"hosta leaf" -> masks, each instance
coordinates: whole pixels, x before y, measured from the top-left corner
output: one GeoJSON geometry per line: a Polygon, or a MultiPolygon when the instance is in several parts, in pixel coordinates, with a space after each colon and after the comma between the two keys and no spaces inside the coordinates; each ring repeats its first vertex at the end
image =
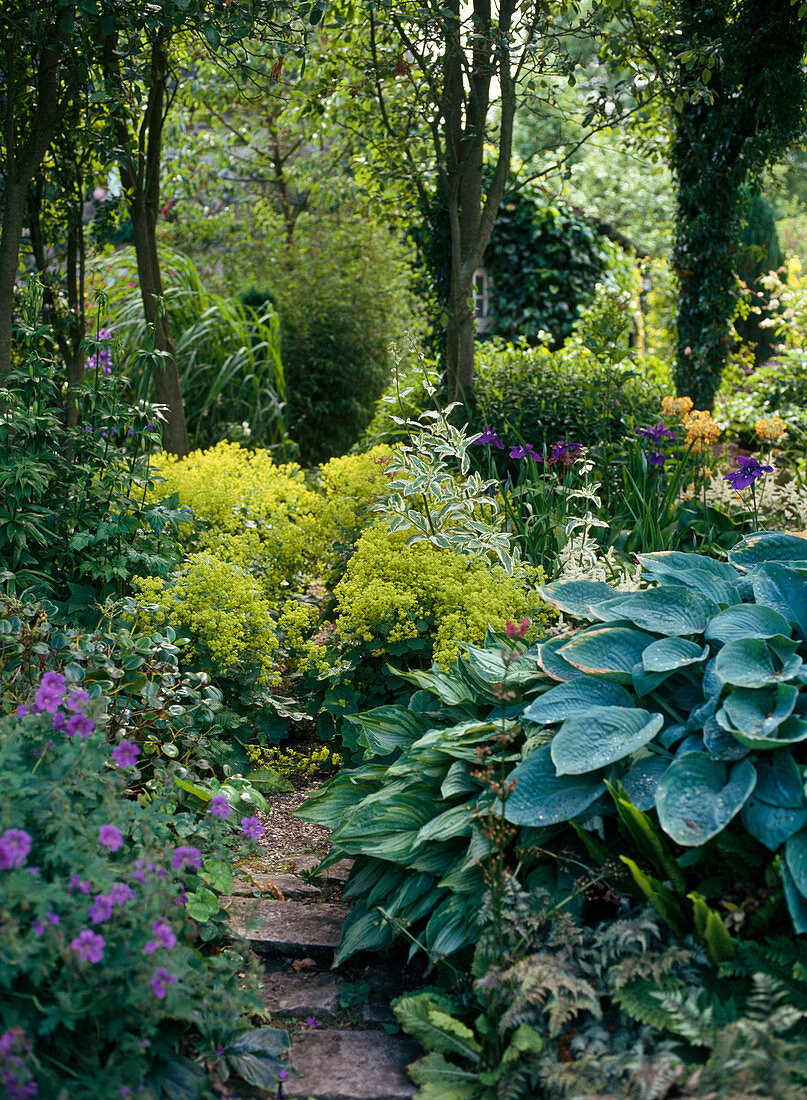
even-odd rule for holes
{"type": "Polygon", "coordinates": [[[475,702],[474,690],[462,680],[457,674],[442,672],[436,669],[425,671],[410,670],[406,671],[398,669],[390,664],[386,666],[389,671],[402,679],[430,692],[440,698],[442,702],[449,706],[461,705],[475,702]]]}
{"type": "Polygon", "coordinates": [[[585,713],[569,718],[563,723],[550,745],[551,755],[558,775],[585,774],[606,766],[631,754],[651,741],[661,728],[665,719],[659,714],[652,714],[644,709],[613,706],[593,706],[585,713]]]}
{"type": "Polygon", "coordinates": [[[781,532],[757,532],[744,538],[728,552],[728,558],[731,563],[747,568],[759,563],[770,562],[807,562],[807,541],[797,536],[781,532]]]}
{"type": "Polygon", "coordinates": [[[606,582],[579,580],[580,581],[556,582],[537,588],[539,592],[546,602],[574,618],[583,619],[598,619],[595,609],[598,604],[619,597],[620,593],[606,582]]]}
{"type": "Polygon", "coordinates": [[[753,604],[743,604],[720,612],[711,619],[705,631],[706,640],[726,643],[737,639],[770,638],[780,635],[787,637],[790,635],[790,625],[783,615],[769,607],[753,604]]]}
{"type": "Polygon", "coordinates": [[[505,816],[512,824],[538,826],[544,826],[567,821],[577,816],[595,802],[606,790],[605,784],[597,774],[574,776],[558,776],[551,757],[551,746],[546,745],[536,750],[510,774],[510,779],[515,781],[515,788],[508,797],[505,816]]]}
{"type": "Polygon", "coordinates": [[[622,785],[632,804],[641,811],[647,811],[655,807],[655,796],[659,781],[671,763],[670,757],[653,753],[636,761],[621,779],[622,785]]]}
{"type": "Polygon", "coordinates": [[[695,590],[718,604],[733,604],[739,602],[739,594],[736,587],[739,574],[731,565],[708,558],[678,551],[669,551],[639,556],[644,571],[656,576],[660,576],[695,590]]]}
{"type": "Polygon", "coordinates": [[[771,737],[780,725],[792,714],[799,696],[798,687],[790,684],[777,684],[771,687],[755,689],[739,688],[728,694],[717,716],[718,720],[724,728],[736,730],[748,737],[771,737]]]}
{"type": "Polygon", "coordinates": [[[748,833],[772,851],[776,851],[784,843],[807,826],[807,804],[800,809],[787,808],[771,805],[753,796],[741,810],[741,820],[748,833]]]}
{"type": "Polygon", "coordinates": [[[781,869],[785,898],[794,928],[797,934],[807,934],[807,899],[798,889],[786,863],[781,869]]]}
{"type": "Polygon", "coordinates": [[[727,642],[715,658],[715,671],[723,682],[740,687],[758,688],[793,678],[799,671],[802,665],[802,659],[783,645],[785,638],[778,645],[759,638],[737,639],[727,642]]]}
{"type": "Polygon", "coordinates": [[[378,801],[364,801],[350,818],[333,833],[332,838],[348,855],[363,854],[394,862],[407,863],[411,856],[417,833],[432,818],[433,806],[407,792],[386,797],[378,801]]]}
{"type": "Polygon", "coordinates": [[[454,797],[471,793],[480,788],[478,782],[471,777],[468,763],[462,760],[455,760],[450,767],[444,781],[441,786],[440,791],[442,798],[448,800],[454,797]]]}
{"type": "Polygon", "coordinates": [[[785,847],[785,860],[796,887],[802,896],[807,896],[807,831],[801,831],[788,840],[785,847]]]}
{"type": "Polygon", "coordinates": [[[369,749],[372,754],[384,756],[400,749],[408,748],[428,727],[428,722],[405,707],[392,705],[379,707],[358,715],[347,714],[345,719],[359,729],[358,743],[369,749]]]}
{"type": "Polygon", "coordinates": [[[537,724],[550,724],[581,714],[585,714],[593,705],[630,707],[632,703],[631,695],[621,685],[606,679],[583,675],[577,679],[553,687],[528,705],[524,711],[524,718],[537,724]]]}
{"type": "Polygon", "coordinates": [[[550,678],[557,681],[566,682],[581,678],[585,673],[564,659],[559,650],[568,643],[568,638],[562,636],[540,644],[536,648],[536,655],[540,667],[550,678]]]}
{"type": "Polygon", "coordinates": [[[607,608],[608,617],[612,619],[626,619],[643,629],[670,636],[678,636],[702,633],[716,605],[697,593],[680,586],[665,585],[632,593],[608,603],[607,608]]]}
{"type": "Polygon", "coordinates": [[[347,813],[354,811],[363,798],[379,789],[387,770],[384,765],[366,765],[360,769],[340,772],[306,800],[305,804],[293,813],[303,820],[335,830],[341,823],[347,813]]]}
{"type": "Polygon", "coordinates": [[[379,950],[388,946],[394,941],[394,927],[382,918],[377,909],[367,912],[354,906],[342,929],[339,946],[334,956],[334,965],[339,966],[358,951],[379,950]]]}
{"type": "Polygon", "coordinates": [[[609,675],[625,684],[630,683],[633,666],[640,661],[643,650],[656,639],[648,633],[627,627],[610,627],[606,626],[582,632],[566,643],[559,651],[560,656],[583,672],[591,674],[609,675]]]}
{"type": "Polygon", "coordinates": [[[434,840],[445,840],[460,836],[469,836],[471,832],[472,811],[470,805],[460,805],[445,810],[434,817],[421,828],[417,836],[417,843],[434,840]]]}
{"type": "Polygon", "coordinates": [[[724,729],[716,717],[712,715],[703,725],[703,745],[713,759],[724,761],[734,761],[742,759],[749,754],[750,748],[740,742],[735,734],[724,729]]]}
{"type": "Polygon", "coordinates": [[[484,648],[466,644],[460,657],[460,665],[469,671],[471,677],[487,687],[500,684],[506,680],[509,687],[525,687],[546,679],[538,665],[534,654],[524,655],[506,665],[500,648],[484,648]]]}
{"type": "Polygon", "coordinates": [[[791,752],[785,750],[761,756],[756,763],[758,778],[753,797],[776,807],[798,808],[805,804],[805,795],[803,782],[800,770],[791,752]]]}
{"type": "Polygon", "coordinates": [[[755,568],[748,578],[752,588],[756,602],[771,607],[784,616],[789,621],[797,624],[803,637],[807,638],[807,579],[800,572],[779,563],[766,563],[755,568]]]}
{"type": "Polygon", "coordinates": [[[425,944],[430,958],[433,962],[448,956],[475,942],[478,935],[478,929],[475,912],[470,909],[465,897],[451,895],[432,914],[424,931],[425,944]]]}
{"type": "Polygon", "coordinates": [[[690,640],[679,637],[669,637],[660,639],[652,643],[642,652],[641,663],[644,670],[650,673],[659,673],[668,672],[699,663],[709,657],[709,647],[702,647],[690,640]]]}
{"type": "Polygon", "coordinates": [[[269,1027],[260,1027],[244,1032],[226,1047],[227,1053],[234,1052],[242,1053],[247,1052],[260,1052],[271,1055],[280,1055],[291,1048],[292,1043],[288,1032],[284,1029],[269,1027]]]}
{"type": "Polygon", "coordinates": [[[732,766],[710,759],[705,753],[691,752],[677,757],[660,780],[656,796],[656,806],[661,827],[672,839],[685,846],[696,846],[719,834],[749,799],[756,783],[756,772],[750,761],[745,760],[732,766]]]}

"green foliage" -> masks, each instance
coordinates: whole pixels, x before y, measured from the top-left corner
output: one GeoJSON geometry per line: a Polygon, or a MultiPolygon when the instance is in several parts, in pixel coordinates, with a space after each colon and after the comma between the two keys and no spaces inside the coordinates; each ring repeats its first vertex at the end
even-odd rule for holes
{"type": "Polygon", "coordinates": [[[607,263],[597,233],[591,226],[562,205],[541,204],[535,197],[522,191],[504,195],[483,262],[493,282],[492,310],[494,318],[490,334],[511,341],[524,337],[530,344],[539,338],[557,349],[571,333],[581,308],[593,297],[595,286],[607,263]]]}
{"type": "MultiPolygon", "coordinates": [[[[106,742],[103,713],[111,704],[94,686],[92,698],[52,672],[42,680],[29,713],[0,721],[0,763],[7,787],[0,816],[2,895],[0,930],[0,1030],[14,1032],[26,1068],[45,1100],[53,1100],[67,1092],[100,1100],[143,1086],[146,1097],[192,1100],[213,1094],[204,1063],[217,1064],[219,1078],[236,1077],[261,1088],[275,1088],[289,1036],[272,1029],[253,1030],[247,1017],[261,1011],[254,963],[233,946],[212,955],[203,946],[227,927],[219,895],[232,890],[232,850],[239,836],[231,826],[209,815],[176,814],[176,772],[162,768],[148,798],[127,797],[127,783],[138,771],[118,760],[106,742]],[[70,729],[78,716],[97,732],[70,729]],[[9,845],[15,838],[20,845],[15,856],[9,845]]],[[[13,1072],[24,1081],[19,1063],[13,1072]]]]}
{"type": "Polygon", "coordinates": [[[17,592],[34,585],[41,591],[59,597],[67,596],[70,583],[85,584],[99,593],[126,591],[133,576],[144,571],[165,575],[177,558],[176,525],[188,517],[171,502],[147,504],[143,498],[153,482],[151,452],[159,437],[160,411],[142,402],[134,406],[124,399],[124,386],[116,373],[105,374],[102,368],[105,340],[85,340],[88,364],[94,364],[71,394],[76,403],[76,424],[65,411],[66,379],[53,357],[51,330],[39,320],[42,286],[34,279],[28,286],[22,330],[28,352],[23,365],[5,375],[0,396],[5,411],[0,428],[0,569],[17,592]]]}
{"type": "Polygon", "coordinates": [[[784,261],[776,227],[776,212],[771,202],[755,190],[746,196],[746,205],[740,237],[741,259],[737,266],[737,275],[748,290],[750,297],[750,308],[747,317],[738,317],[733,324],[743,343],[753,346],[754,363],[758,365],[770,359],[775,349],[775,340],[771,325],[761,323],[771,318],[770,301],[772,296],[760,281],[762,277],[781,268],[784,261]]]}
{"type": "Polygon", "coordinates": [[[174,629],[170,626],[163,632],[148,632],[137,626],[135,601],[127,600],[121,605],[110,604],[96,611],[94,627],[78,626],[82,606],[69,603],[60,607],[2,597],[0,601],[0,712],[7,712],[24,700],[47,661],[56,669],[69,668],[73,677],[87,687],[102,690],[110,706],[107,727],[111,737],[125,736],[143,747],[140,773],[148,781],[159,763],[174,760],[193,778],[209,778],[249,770],[239,730],[244,721],[222,707],[221,693],[204,674],[190,671],[180,663],[180,650],[174,629]]]}
{"type": "MultiPolygon", "coordinates": [[[[284,406],[286,387],[280,353],[280,325],[275,307],[267,300],[255,308],[208,291],[203,284],[192,261],[180,253],[165,249],[161,256],[165,288],[164,303],[175,344],[191,445],[202,448],[239,434],[257,446],[285,446],[284,406]]],[[[150,372],[138,364],[141,348],[148,346],[149,336],[143,314],[142,300],[137,285],[137,264],[133,249],[122,250],[96,263],[96,276],[109,298],[112,329],[121,342],[120,368],[131,377],[135,393],[141,398],[149,394],[150,372]]]]}
{"type": "Polygon", "coordinates": [[[480,431],[487,424],[504,437],[509,429],[539,449],[564,439],[592,446],[606,439],[621,437],[634,422],[645,423],[656,418],[660,392],[654,383],[645,379],[630,365],[615,367],[604,365],[585,347],[567,342],[566,347],[554,353],[541,346],[531,348],[522,343],[507,345],[493,343],[480,345],[476,354],[475,409],[471,429],[480,431]]]}

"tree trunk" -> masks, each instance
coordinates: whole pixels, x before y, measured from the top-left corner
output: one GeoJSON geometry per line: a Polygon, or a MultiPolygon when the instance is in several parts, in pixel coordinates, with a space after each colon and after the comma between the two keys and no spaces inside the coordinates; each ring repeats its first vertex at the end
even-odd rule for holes
{"type": "Polygon", "coordinates": [[[2,169],[5,184],[0,235],[0,375],[11,368],[13,306],[14,290],[18,274],[19,254],[28,188],[45,155],[55,132],[59,114],[59,71],[62,58],[62,48],[60,42],[44,48],[37,76],[37,97],[27,138],[18,150],[17,143],[17,121],[14,114],[17,103],[17,86],[15,70],[15,44],[9,41],[6,45],[2,74],[5,78],[5,133],[6,157],[2,169]]]}
{"type": "Polygon", "coordinates": [[[152,47],[151,72],[146,109],[141,128],[137,155],[132,152],[128,128],[120,115],[117,120],[118,137],[124,153],[120,166],[122,183],[132,223],[140,289],[146,323],[152,328],[155,350],[162,353],[161,365],[155,365],[152,373],[157,402],[167,407],[162,435],[163,445],[168,452],[181,456],[189,454],[189,443],[175,346],[162,302],[164,292],[156,240],[156,229],[159,212],[159,184],[162,136],[165,116],[165,88],[167,72],[167,40],[159,34],[152,47]]]}

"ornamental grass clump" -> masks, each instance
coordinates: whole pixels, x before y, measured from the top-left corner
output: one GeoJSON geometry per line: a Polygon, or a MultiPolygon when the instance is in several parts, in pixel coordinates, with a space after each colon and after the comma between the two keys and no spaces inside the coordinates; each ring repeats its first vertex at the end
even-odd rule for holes
{"type": "MultiPolygon", "coordinates": [[[[189,813],[176,815],[175,774],[166,769],[147,797],[127,798],[127,785],[136,774],[141,752],[123,738],[114,747],[105,742],[103,696],[91,694],[59,672],[46,672],[28,700],[0,722],[0,765],[6,790],[0,812],[0,1067],[8,1093],[54,1100],[65,1095],[104,1100],[140,1091],[154,1099],[177,1094],[172,1083],[184,1078],[188,1097],[199,1095],[208,1084],[205,1057],[223,1080],[238,1073],[255,1087],[274,1088],[282,1063],[275,1058],[288,1044],[286,1035],[267,1028],[254,1032],[245,1016],[261,1010],[257,981],[249,956],[230,946],[216,955],[204,951],[203,942],[219,937],[226,918],[217,896],[233,889],[229,855],[237,829],[208,811],[199,820],[189,813]],[[200,1062],[187,1057],[195,1049],[200,1062]]],[[[255,837],[260,826],[255,817],[244,817],[239,827],[244,836],[255,837]]]]}

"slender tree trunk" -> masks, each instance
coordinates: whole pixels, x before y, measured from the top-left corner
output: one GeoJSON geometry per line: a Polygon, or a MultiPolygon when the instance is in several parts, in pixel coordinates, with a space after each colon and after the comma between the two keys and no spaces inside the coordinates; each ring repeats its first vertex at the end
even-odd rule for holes
{"type": "MultiPolygon", "coordinates": [[[[151,70],[146,109],[140,131],[136,153],[132,151],[129,130],[121,114],[116,121],[119,142],[123,153],[120,166],[121,179],[132,223],[140,288],[146,324],[152,328],[155,350],[162,353],[162,363],[152,369],[156,400],[167,408],[162,437],[165,450],[182,457],[189,452],[189,443],[175,346],[162,302],[164,292],[156,240],[156,229],[159,212],[159,185],[162,138],[165,115],[165,90],[167,71],[167,40],[159,34],[152,47],[151,70]]],[[[115,77],[120,82],[120,73],[116,70],[115,77]]]]}
{"type": "Polygon", "coordinates": [[[4,178],[4,194],[0,235],[0,374],[11,369],[13,302],[18,270],[20,245],[29,186],[42,161],[54,135],[59,115],[59,74],[63,48],[57,43],[44,48],[38,71],[36,104],[26,139],[18,149],[17,122],[14,112],[18,105],[16,73],[15,42],[7,42],[5,46],[2,74],[5,79],[5,109],[4,130],[6,155],[2,170],[4,178]]]}

